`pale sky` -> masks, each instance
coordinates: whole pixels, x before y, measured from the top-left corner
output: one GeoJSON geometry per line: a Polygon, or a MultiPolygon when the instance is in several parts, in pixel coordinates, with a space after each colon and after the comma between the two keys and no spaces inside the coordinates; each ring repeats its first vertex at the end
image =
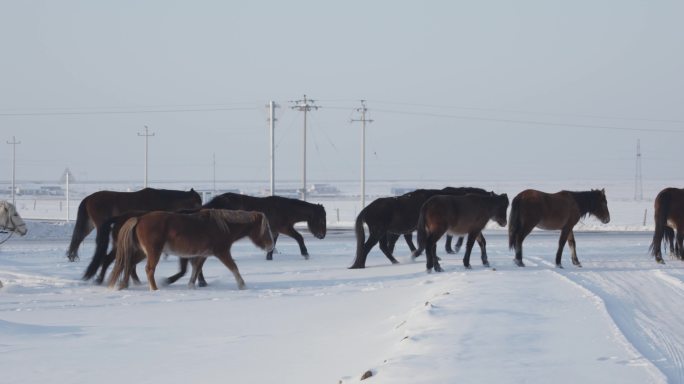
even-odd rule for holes
{"type": "Polygon", "coordinates": [[[147,125],[156,135],[150,139],[150,180],[209,180],[212,160],[215,152],[218,180],[268,180],[269,148],[265,103],[272,99],[278,103],[276,131],[277,179],[295,180],[301,177],[302,113],[293,111],[289,102],[307,94],[322,108],[309,115],[308,176],[311,181],[358,179],[360,172],[360,123],[349,123],[359,99],[366,99],[373,123],[367,127],[367,179],[443,180],[454,185],[460,180],[537,180],[592,179],[633,180],[636,140],[641,139],[645,179],[675,179],[681,176],[679,156],[684,133],[684,2],[672,1],[262,1],[0,1],[0,139],[0,181],[11,180],[12,146],[4,144],[14,136],[22,143],[16,147],[18,180],[57,180],[66,166],[81,180],[142,180],[145,140],[137,135],[147,125]]]}

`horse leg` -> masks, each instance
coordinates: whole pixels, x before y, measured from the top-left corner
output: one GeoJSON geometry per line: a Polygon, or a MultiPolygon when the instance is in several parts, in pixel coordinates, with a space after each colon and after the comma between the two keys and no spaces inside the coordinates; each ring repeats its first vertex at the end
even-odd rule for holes
{"type": "Polygon", "coordinates": [[[480,232],[476,240],[477,241],[481,251],[481,258],[483,266],[488,267],[490,266],[487,255],[486,250],[486,241],[484,237],[481,232],[480,232]]]}
{"type": "Polygon", "coordinates": [[[432,234],[428,234],[426,237],[425,242],[426,267],[427,272],[430,273],[432,272],[434,265],[433,248],[434,250],[433,246],[434,240],[433,242],[432,234]]]}
{"type": "Polygon", "coordinates": [[[302,235],[293,228],[295,227],[289,226],[291,227],[287,228],[286,234],[295,239],[299,246],[301,255],[306,259],[310,258],[309,257],[308,251],[304,243],[304,241],[302,235]]]}
{"type": "Polygon", "coordinates": [[[147,257],[147,263],[145,268],[149,284],[150,290],[158,290],[158,288],[154,276],[155,270],[160,258],[161,254],[160,252],[150,252],[147,257]]]}
{"type": "Polygon", "coordinates": [[[399,238],[400,235],[391,233],[386,233],[386,235],[379,241],[384,242],[386,242],[386,246],[390,254],[393,254],[394,248],[395,250],[396,243],[399,238]]]}
{"type": "Polygon", "coordinates": [[[436,253],[437,245],[439,238],[436,238],[432,244],[431,247],[431,251],[433,259],[434,269],[437,272],[442,272],[444,271],[439,262],[441,259],[438,257],[436,253]]]}
{"type": "Polygon", "coordinates": [[[238,287],[238,289],[243,290],[246,286],[244,281],[242,277],[239,272],[238,268],[228,250],[220,252],[216,254],[216,256],[233,274],[236,280],[238,287]]]}
{"type": "Polygon", "coordinates": [[[684,233],[680,232],[679,227],[679,225],[676,232],[676,246],[678,258],[681,260],[684,252],[683,253],[684,237],[684,233]]]}
{"type": "Polygon", "coordinates": [[[563,268],[562,265],[561,261],[562,253],[570,232],[571,232],[571,229],[565,228],[563,228],[560,235],[559,240],[559,244],[558,249],[556,255],[555,263],[557,268],[563,268]]]}
{"type": "Polygon", "coordinates": [[[184,276],[187,271],[187,267],[189,260],[190,259],[180,257],[179,260],[179,272],[173,275],[166,278],[165,282],[166,286],[174,283],[179,279],[184,276]]]}
{"type": "Polygon", "coordinates": [[[379,246],[381,250],[384,254],[391,262],[393,264],[397,264],[399,263],[393,256],[390,249],[389,250],[388,244],[389,240],[388,239],[389,236],[396,236],[395,239],[398,239],[398,235],[391,234],[387,234],[383,236],[383,237],[379,242],[379,246]]]}
{"type": "Polygon", "coordinates": [[[407,233],[403,235],[404,238],[409,248],[412,253],[416,250],[416,247],[414,243],[413,242],[413,238],[412,231],[411,233],[407,233]]]}
{"type": "Polygon", "coordinates": [[[268,251],[267,255],[266,256],[266,260],[272,260],[273,258],[273,254],[275,250],[275,245],[278,238],[279,234],[280,233],[276,232],[272,235],[273,237],[273,246],[272,250],[268,251]]]}
{"type": "Polygon", "coordinates": [[[97,285],[101,285],[104,280],[108,268],[115,259],[116,253],[116,248],[112,248],[112,249],[105,257],[102,263],[100,272],[98,276],[95,281],[97,285]]]}
{"type": "Polygon", "coordinates": [[[479,232],[472,232],[468,234],[468,238],[466,244],[466,248],[463,260],[464,267],[467,269],[471,269],[472,268],[470,264],[470,257],[472,249],[476,240],[479,236],[479,232]]]}
{"type": "Polygon", "coordinates": [[[463,236],[459,236],[456,243],[454,247],[454,253],[458,253],[460,250],[462,246],[464,241],[464,237],[463,236]]]}
{"type": "MultiPolygon", "coordinates": [[[[201,274],[203,265],[207,258],[205,257],[196,257],[191,259],[193,269],[191,275],[188,285],[189,288],[194,288],[196,282],[198,278],[201,274]]],[[[204,277],[200,278],[199,286],[204,287],[207,285],[205,280],[203,284],[203,278],[204,277]]],[[[185,259],[189,261],[189,259],[185,259]]]]}
{"type": "Polygon", "coordinates": [[[379,241],[381,237],[377,231],[370,230],[368,238],[363,245],[362,254],[358,255],[350,269],[363,268],[365,267],[365,263],[368,255],[372,249],[379,241]]]}
{"type": "Polygon", "coordinates": [[[583,267],[578,259],[576,251],[576,243],[574,235],[574,233],[571,229],[568,235],[568,244],[572,253],[572,262],[575,266],[579,267],[583,267]]]}
{"type": "Polygon", "coordinates": [[[445,245],[445,250],[447,254],[454,254],[454,252],[452,248],[452,242],[453,236],[451,235],[447,235],[445,245]]]}
{"type": "Polygon", "coordinates": [[[526,236],[530,234],[534,227],[534,225],[530,226],[523,226],[522,230],[517,234],[514,240],[515,257],[514,261],[517,266],[521,267],[525,267],[523,260],[523,248],[522,244],[526,236]]]}

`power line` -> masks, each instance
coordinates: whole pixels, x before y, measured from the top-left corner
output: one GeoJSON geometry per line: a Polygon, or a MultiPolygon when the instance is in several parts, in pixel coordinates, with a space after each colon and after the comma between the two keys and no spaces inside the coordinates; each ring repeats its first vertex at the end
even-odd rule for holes
{"type": "Polygon", "coordinates": [[[382,109],[374,109],[378,112],[420,116],[425,116],[466,120],[483,121],[507,123],[519,124],[538,125],[566,127],[585,128],[628,131],[645,132],[659,132],[682,133],[684,132],[684,130],[661,128],[651,128],[653,129],[640,128],[618,127],[614,126],[596,125],[551,122],[528,120],[505,119],[455,115],[431,113],[403,111],[382,109]]]}
{"type": "Polygon", "coordinates": [[[105,115],[128,114],[139,114],[162,113],[174,113],[197,112],[208,112],[231,111],[240,111],[255,110],[255,107],[226,107],[224,108],[199,108],[201,109],[189,108],[159,109],[133,110],[105,111],[75,111],[53,112],[22,112],[0,113],[0,117],[24,117],[47,116],[60,116],[83,115],[105,115]]]}

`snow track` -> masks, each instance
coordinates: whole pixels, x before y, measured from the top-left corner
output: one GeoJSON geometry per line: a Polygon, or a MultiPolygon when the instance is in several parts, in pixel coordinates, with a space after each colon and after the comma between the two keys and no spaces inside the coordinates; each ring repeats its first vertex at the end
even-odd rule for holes
{"type": "MultiPolygon", "coordinates": [[[[396,254],[402,264],[393,266],[375,249],[369,256],[366,270],[349,270],[355,247],[353,234],[332,232],[323,242],[305,236],[312,259],[303,261],[294,242],[283,237],[273,261],[265,262],[264,254],[247,242],[236,243],[233,254],[249,289],[239,292],[229,271],[215,259],[208,260],[205,271],[210,287],[189,291],[183,281],[152,293],[145,285],[117,292],[79,280],[92,252],[92,244],[85,245],[80,263],[68,263],[64,256],[67,240],[15,242],[0,250],[0,279],[6,284],[0,291],[0,380],[3,384],[33,382],[118,383],[123,376],[111,373],[113,367],[125,367],[125,376],[140,383],[235,382],[266,383],[353,383],[369,368],[375,376],[368,383],[607,383],[684,383],[684,263],[673,261],[662,267],[646,256],[649,234],[577,233],[578,251],[584,268],[572,267],[566,255],[566,270],[552,267],[558,233],[536,232],[525,241],[525,268],[514,267],[504,232],[488,233],[488,252],[493,268],[483,268],[474,260],[472,270],[463,269],[460,256],[444,255],[440,248],[446,273],[425,274],[423,258],[413,264],[403,243],[398,244],[396,254]]],[[[160,278],[177,271],[176,260],[172,258],[160,264],[157,274],[160,278]]]]}

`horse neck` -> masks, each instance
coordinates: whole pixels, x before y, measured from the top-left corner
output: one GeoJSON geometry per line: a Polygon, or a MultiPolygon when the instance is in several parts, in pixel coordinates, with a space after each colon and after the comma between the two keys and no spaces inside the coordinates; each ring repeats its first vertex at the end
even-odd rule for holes
{"type": "Polygon", "coordinates": [[[590,191],[583,191],[581,192],[569,192],[576,202],[580,212],[580,216],[584,216],[590,213],[592,213],[594,204],[594,196],[593,198],[594,193],[590,191]]]}

